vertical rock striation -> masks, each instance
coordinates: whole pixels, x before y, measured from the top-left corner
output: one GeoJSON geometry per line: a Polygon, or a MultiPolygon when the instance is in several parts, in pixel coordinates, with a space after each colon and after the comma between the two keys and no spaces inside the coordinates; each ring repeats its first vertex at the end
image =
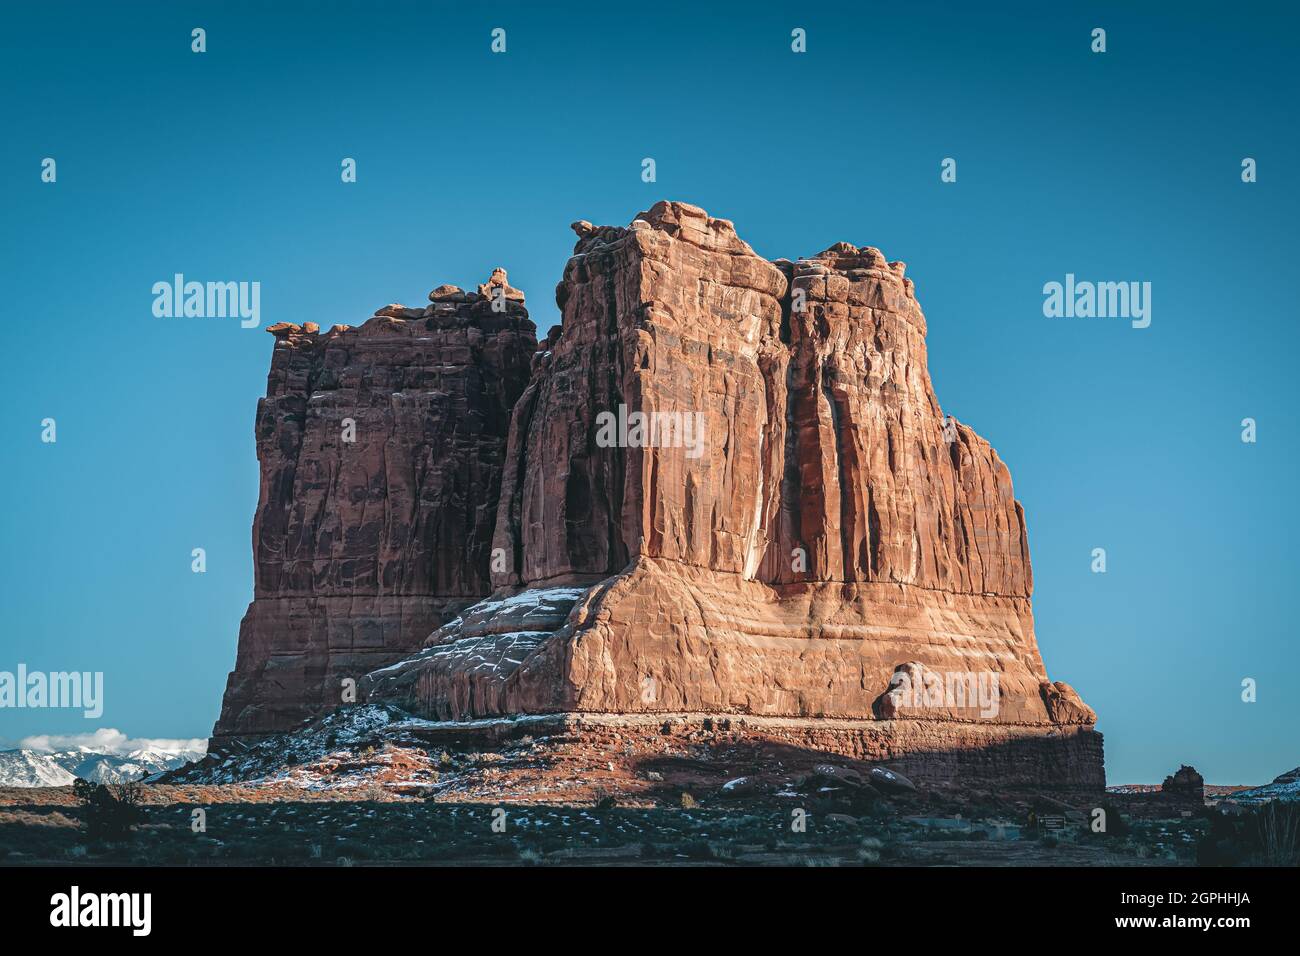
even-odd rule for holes
{"type": "Polygon", "coordinates": [[[384,307],[358,328],[339,325],[322,334],[315,323],[271,326],[275,341],[266,396],[258,404],[255,433],[262,481],[253,532],[255,594],[241,625],[236,665],[230,676],[212,742],[285,730],[342,702],[343,683],[412,652],[456,611],[489,594],[489,553],[511,409],[527,382],[537,338],[522,299],[500,269],[475,293],[444,285],[431,292],[428,308],[384,307]]]}
{"type": "Polygon", "coordinates": [[[767,262],[738,237],[731,223],[684,203],[659,203],[625,228],[574,224],[579,240],[556,293],[563,324],[549,336],[513,414],[493,543],[505,557],[493,572],[494,597],[436,630],[423,652],[366,679],[371,699],[395,700],[431,716],[454,719],[516,713],[718,713],[787,720],[820,747],[835,737],[846,751],[882,759],[930,753],[933,765],[1034,782],[1099,787],[1104,781],[1095,716],[1068,685],[1049,682],[1034,636],[1026,523],[1006,466],[987,442],[940,410],[926,367],[925,320],[903,267],[872,248],[839,243],[806,260],[767,262]],[[997,690],[994,704],[970,699],[981,680],[997,690]],[[938,694],[902,694],[916,678],[938,694]]]}

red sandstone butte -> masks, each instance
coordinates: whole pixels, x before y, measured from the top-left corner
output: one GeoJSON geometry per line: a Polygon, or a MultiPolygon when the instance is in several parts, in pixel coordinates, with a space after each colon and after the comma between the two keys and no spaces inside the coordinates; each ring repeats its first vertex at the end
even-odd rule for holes
{"type": "Polygon", "coordinates": [[[903,265],[870,248],[840,243],[804,260],[767,262],[738,237],[731,223],[687,204],[660,202],[626,228],[574,223],[579,239],[556,292],[563,324],[549,335],[511,419],[494,539],[493,595],[434,631],[421,652],[367,677],[368,699],[397,702],[426,716],[454,720],[519,714],[646,715],[734,715],[783,738],[868,759],[887,759],[923,780],[980,777],[1005,782],[1095,788],[1104,786],[1101,736],[1094,731],[1095,715],[1068,685],[1049,680],[1034,637],[1027,527],[1007,467],[987,441],[942,412],[926,369],[926,323],[903,265]],[[698,456],[662,428],[658,447],[609,447],[598,439],[602,412],[615,413],[702,415],[704,440],[698,456]],[[962,678],[997,682],[996,714],[944,689],[962,678]],[[901,699],[898,681],[930,674],[940,680],[938,697],[901,699]]]}
{"type": "Polygon", "coordinates": [[[230,675],[212,743],[288,729],[343,702],[343,683],[412,652],[452,614],[490,593],[489,553],[511,408],[526,385],[537,339],[520,295],[499,269],[477,293],[443,285],[432,292],[428,308],[385,307],[357,328],[337,324],[323,335],[315,323],[279,323],[267,329],[276,337],[266,395],[257,405],[256,434],[261,483],[253,534],[256,592],[241,625],[236,666],[230,675]]]}

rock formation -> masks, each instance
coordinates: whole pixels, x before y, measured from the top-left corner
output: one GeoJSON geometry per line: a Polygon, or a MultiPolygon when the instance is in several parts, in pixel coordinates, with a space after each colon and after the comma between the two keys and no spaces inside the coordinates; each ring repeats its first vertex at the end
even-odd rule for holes
{"type": "Polygon", "coordinates": [[[266,397],[257,404],[256,433],[261,482],[253,533],[256,593],[240,628],[238,654],[214,732],[214,747],[233,738],[283,731],[343,701],[343,683],[414,651],[448,616],[490,593],[489,553],[511,409],[527,382],[537,339],[520,294],[499,269],[476,293],[444,285],[432,291],[428,308],[385,307],[356,329],[338,324],[324,334],[315,323],[273,325],[274,345],[266,397]]]}
{"type": "Polygon", "coordinates": [[[1185,801],[1200,807],[1204,802],[1205,790],[1203,776],[1190,765],[1180,765],[1178,770],[1164,779],[1161,786],[1161,795],[1173,801],[1185,801]]]}
{"type": "Polygon", "coordinates": [[[394,702],[441,720],[541,713],[737,715],[793,741],[873,759],[898,759],[922,779],[962,774],[1017,782],[1098,788],[1105,782],[1095,716],[1068,685],[1049,681],[1034,638],[1026,522],[1006,466],[986,441],[941,411],[926,363],[925,321],[901,262],[888,262],[877,249],[838,243],[807,260],[767,262],[738,237],[731,223],[682,203],[659,203],[625,228],[574,224],[579,240],[556,292],[563,323],[549,335],[512,417],[494,537],[493,595],[436,630],[422,652],[367,677],[368,699],[394,702]]]}

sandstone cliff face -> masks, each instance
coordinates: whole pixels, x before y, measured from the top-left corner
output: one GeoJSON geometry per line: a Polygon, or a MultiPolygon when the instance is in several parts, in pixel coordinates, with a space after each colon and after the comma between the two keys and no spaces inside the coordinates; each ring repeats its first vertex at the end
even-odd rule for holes
{"type": "Polygon", "coordinates": [[[241,625],[237,663],[229,679],[213,740],[281,731],[342,702],[343,678],[359,679],[367,672],[410,653],[453,612],[489,594],[489,552],[511,409],[526,383],[537,339],[521,297],[499,269],[479,292],[467,293],[448,285],[433,290],[428,308],[386,307],[359,327],[336,326],[322,334],[314,323],[271,326],[275,341],[266,397],[259,401],[255,428],[262,483],[253,530],[256,594],[241,625]]]}
{"type": "Polygon", "coordinates": [[[739,238],[731,224],[683,203],[659,203],[625,228],[574,224],[579,240],[556,293],[564,319],[537,357],[532,378],[513,413],[494,542],[506,558],[493,571],[494,598],[437,630],[422,653],[367,680],[369,693],[444,718],[565,711],[741,714],[796,720],[837,718],[864,722],[850,748],[889,757],[922,749],[962,752],[1027,738],[1088,735],[1064,760],[1075,783],[1101,784],[1100,737],[1090,731],[1095,717],[1068,685],[1049,682],[1034,637],[1026,524],[1005,465],[986,441],[942,413],[926,370],[925,321],[902,263],[888,263],[878,250],[839,243],[806,260],[767,262],[739,238]],[[954,675],[996,687],[995,709],[944,688],[954,675]],[[940,693],[898,700],[898,681],[938,674],[940,693]],[[653,439],[621,424],[642,412],[653,439]],[[620,419],[617,442],[601,441],[611,416],[620,419]]]}

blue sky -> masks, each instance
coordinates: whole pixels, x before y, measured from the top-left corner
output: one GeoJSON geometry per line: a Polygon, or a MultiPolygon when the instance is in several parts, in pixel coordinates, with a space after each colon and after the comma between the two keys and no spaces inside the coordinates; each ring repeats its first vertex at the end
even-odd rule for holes
{"type": "Polygon", "coordinates": [[[1292,596],[1297,571],[1296,424],[1297,20],[1281,6],[1181,4],[1175,18],[1130,4],[1007,4],[994,14],[952,5],[653,5],[377,4],[148,3],[7,5],[0,40],[0,235],[7,362],[3,428],[0,669],[104,670],[106,712],[93,726],[74,711],[0,710],[0,746],[28,735],[115,727],[132,736],[205,737],[214,721],[252,585],[250,527],[258,489],[252,423],[273,340],[230,319],[155,319],[150,287],[173,276],[261,282],[261,322],[357,323],[391,300],[417,304],[440,282],[472,285],[504,265],[543,330],[557,319],[552,292],[573,244],[571,220],[624,224],[660,197],[690,201],[732,221],[766,257],[808,255],[842,239],[906,261],[929,322],[930,367],[943,408],[984,435],[1008,463],[1029,518],[1038,638],[1051,676],[1072,683],[1101,716],[1110,782],[1153,781],[1190,762],[1212,782],[1261,782],[1299,763],[1300,663],[1292,596]],[[1043,317],[1042,286],[1069,273],[1084,279],[1152,282],[1152,324],[1043,317]],[[207,548],[208,573],[190,573],[191,548],[207,548]],[[340,183],[341,158],[357,159],[358,182],[340,183]],[[507,29],[507,54],[489,52],[492,28],[507,29]],[[1107,549],[1108,573],[1090,573],[1092,548],[1107,549]],[[940,183],[942,158],[958,160],[958,182],[940,183]],[[1090,30],[1107,29],[1107,53],[1090,53],[1090,30]],[[208,53],[189,51],[194,26],[207,29],[208,53]],[[1241,182],[1242,157],[1258,160],[1258,183],[1241,182]],[[1258,443],[1239,440],[1245,416],[1258,419],[1258,443]],[[44,417],[58,420],[57,444],[40,443],[44,417]],[[807,30],[808,53],[790,52],[792,28],[807,30]],[[40,182],[42,158],[57,159],[57,183],[40,182]],[[656,159],[658,182],[641,182],[642,158],[656,159]],[[1258,680],[1258,702],[1240,701],[1245,677],[1258,680]]]}

